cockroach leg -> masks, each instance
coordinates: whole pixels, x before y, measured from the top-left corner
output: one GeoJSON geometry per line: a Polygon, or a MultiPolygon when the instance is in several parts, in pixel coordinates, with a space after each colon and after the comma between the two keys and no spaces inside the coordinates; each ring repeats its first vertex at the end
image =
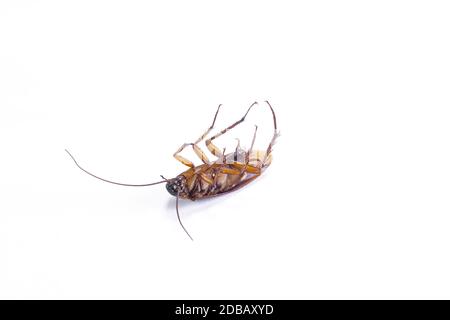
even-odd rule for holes
{"type": "Polygon", "coordinates": [[[210,127],[205,131],[205,133],[200,136],[194,144],[196,145],[202,141],[209,133],[214,127],[218,114],[222,105],[223,104],[220,104],[217,109],[212,123],[210,127]]]}
{"type": "Polygon", "coordinates": [[[180,155],[178,154],[187,146],[191,144],[183,144],[173,155],[173,157],[179,161],[183,164],[191,168],[194,168],[194,164],[191,161],[180,155]]]}
{"type": "Polygon", "coordinates": [[[246,153],[250,154],[253,150],[254,144],[255,144],[256,136],[258,128],[257,124],[256,126],[255,124],[255,129],[251,145],[249,151],[246,153]]]}
{"type": "Polygon", "coordinates": [[[259,175],[261,174],[261,168],[253,166],[253,165],[238,162],[231,164],[231,168],[232,167],[239,171],[241,174],[245,172],[248,173],[259,175]]]}
{"type": "Polygon", "coordinates": [[[252,141],[250,148],[246,153],[245,165],[242,170],[242,173],[246,171],[248,164],[249,166],[250,156],[253,150],[254,145],[256,138],[257,131],[259,126],[255,125],[255,129],[252,141]]]}
{"type": "Polygon", "coordinates": [[[238,160],[239,151],[241,150],[240,145],[240,139],[238,138],[236,138],[237,142],[237,144],[234,154],[233,158],[236,163],[238,160]]]}
{"type": "Polygon", "coordinates": [[[192,144],[193,149],[196,154],[204,164],[210,164],[210,161],[207,156],[196,144],[192,144]]]}
{"type": "Polygon", "coordinates": [[[218,158],[221,158],[222,154],[219,148],[213,144],[215,143],[211,142],[216,139],[243,122],[248,114],[254,105],[255,106],[258,102],[254,102],[248,109],[244,116],[239,120],[220,132],[208,139],[205,142],[208,149],[212,154],[218,158]]]}
{"type": "Polygon", "coordinates": [[[234,169],[230,168],[224,168],[220,169],[220,172],[224,174],[236,175],[240,175],[241,174],[241,170],[234,169]]]}
{"type": "Polygon", "coordinates": [[[222,105],[220,104],[217,109],[211,125],[194,143],[185,143],[175,152],[173,156],[179,161],[185,165],[192,168],[194,167],[194,164],[189,160],[179,155],[187,146],[192,146],[194,151],[201,161],[206,164],[210,164],[210,162],[208,158],[204,152],[198,147],[198,143],[200,143],[209,133],[214,127],[218,114],[222,105]]]}
{"type": "Polygon", "coordinates": [[[274,143],[275,145],[276,140],[279,135],[279,133],[277,130],[277,123],[276,116],[274,110],[269,102],[267,100],[265,101],[270,108],[273,116],[274,129],[274,133],[271,142],[270,142],[268,147],[263,161],[262,164],[263,167],[270,165],[271,159],[271,154],[274,143]]]}

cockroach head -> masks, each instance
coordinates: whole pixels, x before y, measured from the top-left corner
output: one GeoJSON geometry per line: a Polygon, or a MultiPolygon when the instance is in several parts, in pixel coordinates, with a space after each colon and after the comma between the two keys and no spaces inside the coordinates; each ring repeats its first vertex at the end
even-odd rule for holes
{"type": "Polygon", "coordinates": [[[178,196],[180,192],[182,192],[184,188],[186,178],[183,176],[181,175],[177,177],[169,180],[167,180],[166,187],[167,191],[173,196],[178,196]]]}

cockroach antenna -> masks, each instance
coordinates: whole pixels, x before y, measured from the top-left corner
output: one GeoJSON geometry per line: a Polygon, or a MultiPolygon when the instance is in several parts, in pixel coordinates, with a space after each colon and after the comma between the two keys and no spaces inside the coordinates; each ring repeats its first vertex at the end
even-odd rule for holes
{"type": "Polygon", "coordinates": [[[193,242],[193,238],[192,237],[184,226],[181,220],[179,212],[179,204],[178,206],[179,200],[179,195],[177,195],[176,198],[176,207],[177,217],[179,222],[181,226],[185,232],[189,237],[193,242]]]}
{"type": "Polygon", "coordinates": [[[100,177],[88,171],[79,165],[78,163],[71,153],[66,149],[65,150],[73,160],[77,167],[89,175],[100,180],[113,184],[124,186],[139,187],[143,187],[155,185],[167,182],[168,180],[164,178],[163,179],[165,180],[161,181],[152,183],[144,184],[128,184],[111,181],[100,177]]]}
{"type": "MultiPolygon", "coordinates": [[[[93,177],[106,182],[109,183],[124,186],[138,187],[142,187],[151,186],[163,183],[167,183],[171,180],[166,178],[162,175],[160,175],[163,180],[158,182],[146,184],[128,184],[111,181],[100,177],[88,171],[79,165],[78,163],[72,154],[66,149],[65,150],[73,160],[77,167],[86,173],[93,177]]],[[[180,224],[183,229],[189,237],[192,241],[193,239],[187,230],[184,226],[181,220],[178,207],[179,198],[177,194],[176,201],[176,207],[177,217],[180,224]]]]}

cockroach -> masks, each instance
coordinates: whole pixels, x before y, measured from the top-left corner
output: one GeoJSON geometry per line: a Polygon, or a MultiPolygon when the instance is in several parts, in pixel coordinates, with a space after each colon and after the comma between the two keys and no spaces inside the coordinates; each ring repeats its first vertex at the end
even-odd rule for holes
{"type": "Polygon", "coordinates": [[[99,177],[81,167],[69,151],[65,150],[79,169],[92,176],[103,181],[117,185],[137,187],[143,187],[166,183],[166,188],[169,193],[176,198],[176,212],[179,223],[191,240],[194,240],[182,223],[179,212],[179,199],[198,200],[225,194],[232,192],[248,184],[258,178],[271,163],[272,159],[272,149],[279,135],[275,111],[269,102],[265,101],[272,113],[274,130],[273,136],[266,150],[253,150],[258,127],[255,128],[250,149],[244,151],[240,146],[239,139],[235,152],[227,153],[216,146],[213,141],[223,135],[240,124],[244,122],[249,112],[258,102],[251,104],[242,118],[218,133],[205,140],[206,148],[218,159],[211,161],[198,145],[203,141],[213,129],[222,104],[218,106],[211,125],[194,143],[184,143],[172,156],[190,169],[185,171],[173,178],[167,179],[163,176],[161,181],[145,184],[128,184],[116,182],[99,177]],[[193,162],[179,155],[186,147],[191,147],[203,164],[195,166],[193,162]]]}

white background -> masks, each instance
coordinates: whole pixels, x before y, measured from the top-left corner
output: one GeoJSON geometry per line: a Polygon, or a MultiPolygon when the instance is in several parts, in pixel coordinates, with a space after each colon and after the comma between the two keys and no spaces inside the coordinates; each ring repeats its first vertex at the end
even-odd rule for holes
{"type": "Polygon", "coordinates": [[[450,6],[447,1],[169,1],[1,1],[0,10],[0,298],[268,298],[450,298],[450,143],[450,18],[450,6]],[[274,162],[261,179],[238,192],[208,201],[180,203],[181,216],[196,241],[191,242],[178,226],[173,199],[162,185],[146,188],[127,188],[104,183],[81,173],[63,150],[68,147],[84,167],[106,178],[131,183],[158,181],[161,173],[171,178],[186,169],[171,156],[183,142],[191,142],[209,126],[218,103],[225,104],[217,122],[220,129],[241,117],[253,100],[261,102],[242,127],[217,141],[232,148],[238,136],[247,147],[255,124],[261,125],[257,145],[264,149],[271,135],[271,116],[263,101],[269,100],[277,111],[281,136],[274,150],[274,162]]]}

